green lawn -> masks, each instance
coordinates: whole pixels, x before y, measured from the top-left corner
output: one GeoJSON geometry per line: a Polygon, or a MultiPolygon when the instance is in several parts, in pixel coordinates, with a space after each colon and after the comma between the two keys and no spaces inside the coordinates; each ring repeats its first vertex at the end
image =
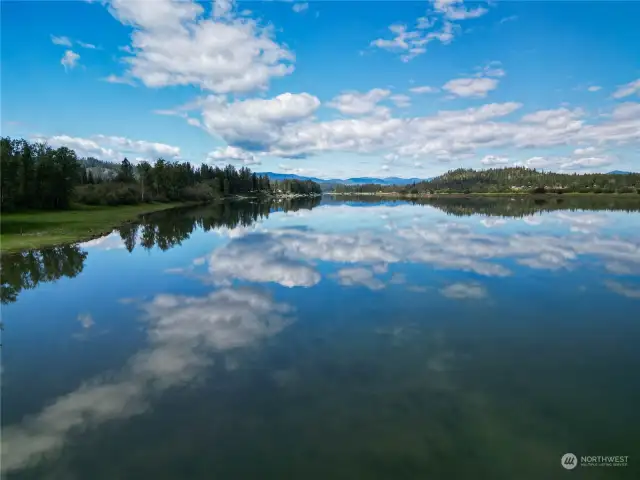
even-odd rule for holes
{"type": "Polygon", "coordinates": [[[136,219],[138,215],[188,205],[184,203],[155,203],[129,206],[103,207],[95,207],[80,205],[66,211],[38,211],[4,214],[0,215],[0,251],[5,252],[44,247],[57,244],[77,242],[97,237],[107,233],[122,224],[136,219]]]}

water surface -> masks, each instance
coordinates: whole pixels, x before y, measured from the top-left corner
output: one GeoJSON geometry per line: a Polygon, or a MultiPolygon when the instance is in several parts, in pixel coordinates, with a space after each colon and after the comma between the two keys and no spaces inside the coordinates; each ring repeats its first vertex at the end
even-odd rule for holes
{"type": "Polygon", "coordinates": [[[640,349],[640,215],[632,202],[567,200],[538,202],[514,199],[446,200],[418,203],[353,197],[282,203],[237,202],[192,210],[159,213],[88,243],[2,257],[3,344],[2,349],[2,470],[10,478],[84,479],[266,478],[347,479],[484,478],[488,479],[613,478],[638,478],[640,455],[640,349]],[[560,467],[560,457],[567,452],[583,455],[629,455],[629,467],[579,469],[569,473],[560,467]]]}

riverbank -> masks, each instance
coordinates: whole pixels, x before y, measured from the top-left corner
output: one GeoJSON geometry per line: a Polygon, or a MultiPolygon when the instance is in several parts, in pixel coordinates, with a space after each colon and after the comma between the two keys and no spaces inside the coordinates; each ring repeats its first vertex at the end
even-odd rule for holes
{"type": "MultiPolygon", "coordinates": [[[[3,213],[0,217],[0,252],[7,253],[62,244],[87,241],[107,234],[122,224],[135,221],[140,215],[181,207],[194,206],[199,204],[192,202],[174,202],[172,203],[153,203],[111,207],[101,206],[75,205],[73,209],[62,211],[31,211],[15,213],[3,213]]],[[[279,200],[316,197],[321,195],[315,194],[275,194],[277,195],[229,196],[215,201],[260,199],[279,200]]]]}
{"type": "Polygon", "coordinates": [[[187,201],[173,203],[155,203],[125,206],[103,207],[97,207],[82,205],[78,205],[74,209],[62,211],[35,211],[15,213],[3,213],[0,218],[0,252],[5,253],[15,251],[38,248],[61,244],[85,241],[107,234],[115,228],[123,224],[136,220],[140,215],[190,205],[187,201]]]}

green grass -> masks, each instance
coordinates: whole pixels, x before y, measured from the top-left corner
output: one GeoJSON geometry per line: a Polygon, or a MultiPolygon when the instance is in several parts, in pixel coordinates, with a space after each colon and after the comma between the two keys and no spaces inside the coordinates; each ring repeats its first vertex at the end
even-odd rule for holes
{"type": "Polygon", "coordinates": [[[70,210],[64,211],[36,211],[2,214],[0,218],[0,249],[3,253],[88,240],[106,234],[115,228],[123,224],[134,220],[142,214],[183,206],[187,203],[154,203],[129,206],[99,207],[79,205],[70,210]]]}

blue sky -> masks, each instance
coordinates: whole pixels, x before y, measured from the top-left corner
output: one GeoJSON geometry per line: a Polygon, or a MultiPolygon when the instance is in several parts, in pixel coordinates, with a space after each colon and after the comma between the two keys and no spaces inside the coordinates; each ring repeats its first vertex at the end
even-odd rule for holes
{"type": "Polygon", "coordinates": [[[451,0],[412,2],[356,1],[197,3],[161,0],[99,2],[2,1],[2,134],[69,146],[82,155],[113,161],[167,158],[199,163],[249,165],[252,170],[286,172],[323,177],[375,176],[428,177],[459,166],[479,168],[517,164],[566,172],[640,170],[640,35],[638,2],[511,2],[473,3],[451,0]]]}

